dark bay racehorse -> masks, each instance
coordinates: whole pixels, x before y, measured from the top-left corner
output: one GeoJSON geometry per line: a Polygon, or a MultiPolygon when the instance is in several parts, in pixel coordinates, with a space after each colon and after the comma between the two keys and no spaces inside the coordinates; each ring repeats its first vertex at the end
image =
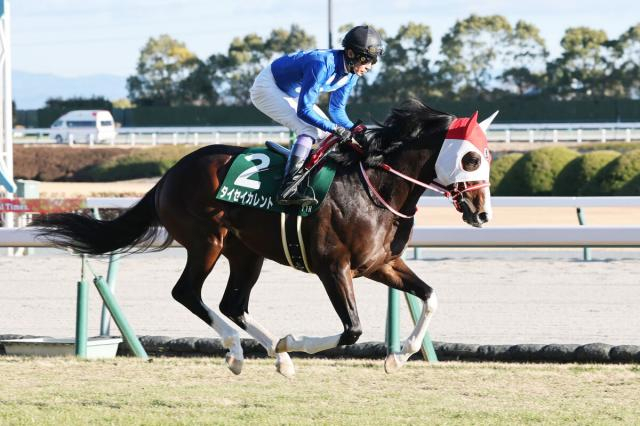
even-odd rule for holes
{"type": "MultiPolygon", "coordinates": [[[[476,117],[460,118],[434,110],[413,99],[396,108],[379,128],[370,130],[359,154],[344,145],[331,156],[339,165],[335,179],[318,212],[302,220],[302,232],[309,267],[320,279],[344,327],[343,333],[325,337],[296,337],[291,335],[278,339],[261,326],[248,312],[251,291],[259,276],[265,258],[287,265],[280,235],[280,214],[273,213],[216,200],[215,195],[235,156],[242,152],[244,148],[218,145],[206,146],[184,157],[133,207],[114,220],[103,221],[75,214],[54,214],[37,218],[31,225],[42,227],[41,234],[58,245],[93,255],[134,250],[136,246],[153,241],[165,226],[169,236],[184,246],[188,254],[186,266],[172,292],[173,297],[218,332],[228,352],[226,359],[229,368],[236,374],[240,373],[244,360],[238,332],[203,302],[200,289],[221,254],[230,263],[230,276],[219,307],[221,312],[258,341],[276,361],[276,370],[288,377],[295,373],[288,351],[314,353],[341,345],[350,345],[357,341],[362,332],[355,301],[352,279],[363,276],[416,296],[425,302],[421,317],[411,335],[403,342],[401,352],[387,356],[384,367],[388,372],[399,367],[419,348],[437,304],[435,292],[413,272],[400,257],[409,240],[417,203],[425,188],[416,182],[437,184],[436,163],[445,140],[477,143],[486,145],[485,131],[489,122],[477,123],[476,117]]],[[[478,227],[490,217],[488,184],[479,180],[438,185],[451,196],[464,221],[478,227]]],[[[488,150],[482,155],[473,150],[458,156],[462,173],[479,169],[483,161],[489,162],[488,150]]]]}

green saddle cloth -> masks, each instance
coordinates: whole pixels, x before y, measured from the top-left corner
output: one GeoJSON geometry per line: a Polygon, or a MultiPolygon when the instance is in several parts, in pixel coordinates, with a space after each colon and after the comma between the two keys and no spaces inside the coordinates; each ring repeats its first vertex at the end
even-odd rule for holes
{"type": "Polygon", "coordinates": [[[336,170],[333,161],[326,161],[320,170],[312,174],[309,187],[307,191],[314,194],[319,203],[315,206],[282,206],[277,203],[277,195],[283,177],[286,157],[269,149],[260,147],[248,149],[235,158],[222,184],[217,191],[216,199],[249,207],[276,212],[296,213],[302,216],[309,216],[317,210],[327,193],[334,178],[336,170]]]}

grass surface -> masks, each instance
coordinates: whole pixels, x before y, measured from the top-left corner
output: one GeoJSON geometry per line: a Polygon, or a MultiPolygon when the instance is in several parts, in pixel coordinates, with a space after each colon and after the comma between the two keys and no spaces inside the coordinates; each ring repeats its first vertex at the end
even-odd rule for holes
{"type": "Polygon", "coordinates": [[[533,423],[556,424],[632,424],[640,420],[640,367],[625,365],[571,365],[475,363],[440,363],[434,367],[422,362],[412,362],[395,375],[385,375],[381,361],[341,360],[295,360],[297,376],[289,381],[276,373],[271,360],[248,360],[241,376],[235,376],[224,367],[222,358],[159,358],[150,363],[131,358],[102,361],[79,361],[69,358],[28,358],[0,357],[0,424],[284,424],[514,424],[533,423]]]}

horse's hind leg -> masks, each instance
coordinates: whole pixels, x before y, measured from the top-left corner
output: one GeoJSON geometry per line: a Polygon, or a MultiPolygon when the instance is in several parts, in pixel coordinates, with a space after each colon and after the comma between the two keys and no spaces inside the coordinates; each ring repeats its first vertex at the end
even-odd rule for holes
{"type": "Polygon", "coordinates": [[[244,330],[264,347],[269,355],[276,357],[276,370],[287,377],[292,377],[295,373],[292,361],[287,353],[275,353],[277,339],[254,319],[248,312],[248,307],[251,290],[257,281],[262,267],[264,258],[249,249],[233,235],[228,235],[225,241],[223,255],[228,258],[230,266],[230,274],[226,289],[219,306],[221,312],[244,330]]]}
{"type": "Polygon", "coordinates": [[[202,301],[201,292],[204,281],[214,266],[221,253],[222,247],[222,238],[218,238],[188,247],[188,257],[186,266],[180,278],[172,291],[172,296],[179,302],[213,328],[221,337],[223,346],[229,350],[226,357],[226,362],[233,373],[240,374],[244,360],[238,332],[234,329],[222,318],[214,312],[202,301]]]}
{"type": "Polygon", "coordinates": [[[437,308],[437,299],[436,294],[433,289],[421,280],[406,264],[402,259],[398,258],[384,265],[369,276],[368,278],[385,284],[390,287],[415,295],[424,302],[422,313],[413,330],[409,337],[403,343],[399,353],[393,353],[388,355],[385,361],[385,371],[388,373],[395,371],[407,362],[410,356],[420,350],[421,345],[425,335],[430,321],[437,308]]]}
{"type": "Polygon", "coordinates": [[[323,284],[333,306],[343,324],[344,329],[342,333],[333,336],[319,337],[300,336],[288,335],[279,341],[277,347],[278,352],[300,351],[308,353],[314,353],[344,345],[352,345],[358,340],[362,332],[356,305],[355,296],[348,261],[331,263],[316,272],[323,284]]]}

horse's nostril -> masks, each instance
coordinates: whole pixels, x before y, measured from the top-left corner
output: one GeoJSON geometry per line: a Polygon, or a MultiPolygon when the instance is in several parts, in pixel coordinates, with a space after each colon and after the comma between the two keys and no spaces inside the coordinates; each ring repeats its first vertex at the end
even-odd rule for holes
{"type": "Polygon", "coordinates": [[[478,218],[481,223],[485,223],[488,222],[488,216],[486,212],[483,212],[478,215],[478,218]]]}

